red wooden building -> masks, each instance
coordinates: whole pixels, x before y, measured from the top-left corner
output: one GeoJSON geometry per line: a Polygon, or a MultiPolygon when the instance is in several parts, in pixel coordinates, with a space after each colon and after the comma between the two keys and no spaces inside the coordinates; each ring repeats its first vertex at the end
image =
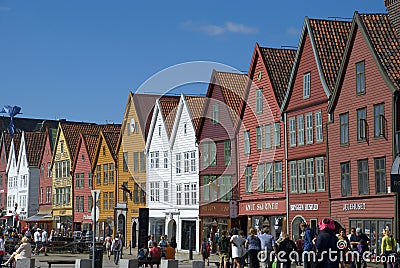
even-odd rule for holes
{"type": "Polygon", "coordinates": [[[286,135],[288,188],[288,215],[289,231],[296,240],[300,234],[299,224],[305,221],[316,230],[318,221],[325,217],[329,216],[329,184],[327,178],[327,165],[326,124],[328,120],[327,108],[329,99],[333,90],[344,51],[351,24],[350,22],[312,19],[306,17],[303,28],[293,70],[290,79],[287,92],[281,110],[284,114],[286,135]]]}
{"type": "Polygon", "coordinates": [[[8,184],[7,175],[6,171],[9,154],[9,150],[11,145],[11,139],[12,141],[11,135],[7,134],[8,133],[3,132],[1,137],[0,144],[0,209],[1,209],[3,213],[2,214],[1,220],[5,220],[6,219],[5,215],[8,214],[6,210],[7,208],[7,190],[8,184]]]}
{"type": "MultiPolygon", "coordinates": [[[[328,125],[329,133],[329,160],[331,200],[331,215],[347,229],[351,227],[360,227],[370,237],[371,248],[373,252],[379,253],[382,231],[387,225],[391,228],[397,226],[395,197],[390,188],[390,175],[393,159],[393,153],[394,135],[399,129],[398,119],[399,105],[398,95],[399,91],[400,65],[397,61],[400,57],[400,43],[387,14],[360,14],[356,12],[354,16],[348,43],[329,109],[333,121],[328,125]]],[[[399,174],[399,160],[395,169],[395,173],[399,174]]]]}
{"type": "Polygon", "coordinates": [[[213,71],[207,93],[207,100],[197,135],[200,151],[200,157],[199,162],[200,170],[199,174],[200,178],[200,198],[199,215],[200,219],[201,239],[210,237],[214,242],[216,234],[218,235],[224,230],[228,230],[234,227],[238,227],[237,213],[237,183],[236,138],[234,130],[235,126],[239,121],[240,111],[243,103],[244,93],[247,83],[247,76],[244,74],[213,71]],[[233,212],[230,215],[230,206],[233,212]]]}
{"type": "Polygon", "coordinates": [[[296,50],[286,49],[263,48],[256,44],[253,54],[248,74],[250,82],[246,90],[245,101],[241,113],[242,122],[238,129],[238,169],[240,198],[239,203],[239,214],[241,218],[241,229],[248,230],[251,226],[261,230],[263,226],[269,227],[272,234],[278,237],[281,231],[286,231],[286,194],[285,171],[284,130],[284,125],[281,119],[280,107],[283,101],[296,54],[296,50]]]}

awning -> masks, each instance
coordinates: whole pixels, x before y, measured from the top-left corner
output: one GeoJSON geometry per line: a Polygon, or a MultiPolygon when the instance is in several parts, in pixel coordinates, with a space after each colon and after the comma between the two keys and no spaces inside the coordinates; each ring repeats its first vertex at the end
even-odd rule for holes
{"type": "Polygon", "coordinates": [[[5,220],[11,217],[11,216],[6,215],[2,217],[0,217],[0,220],[5,220]]]}
{"type": "Polygon", "coordinates": [[[39,221],[52,221],[52,219],[51,214],[49,218],[49,214],[37,214],[35,215],[30,217],[25,220],[26,222],[39,221]]]}

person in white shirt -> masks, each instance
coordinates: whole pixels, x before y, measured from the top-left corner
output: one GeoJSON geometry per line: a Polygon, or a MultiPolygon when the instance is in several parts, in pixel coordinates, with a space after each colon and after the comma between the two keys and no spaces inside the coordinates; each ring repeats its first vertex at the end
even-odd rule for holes
{"type": "Polygon", "coordinates": [[[39,251],[41,247],[41,232],[40,234],[41,229],[39,228],[37,228],[35,233],[34,234],[34,240],[35,244],[34,255],[38,255],[39,253],[39,251]]]}
{"type": "Polygon", "coordinates": [[[30,259],[32,254],[31,244],[30,243],[29,238],[25,237],[24,236],[21,240],[21,244],[18,248],[10,257],[7,262],[6,262],[0,265],[2,266],[6,266],[7,267],[11,261],[17,260],[20,259],[30,259]]]}
{"type": "Polygon", "coordinates": [[[48,256],[47,251],[48,235],[47,231],[46,230],[45,228],[42,232],[41,236],[41,240],[42,246],[39,251],[40,253],[40,251],[44,251],[45,252],[45,256],[48,256]]]}

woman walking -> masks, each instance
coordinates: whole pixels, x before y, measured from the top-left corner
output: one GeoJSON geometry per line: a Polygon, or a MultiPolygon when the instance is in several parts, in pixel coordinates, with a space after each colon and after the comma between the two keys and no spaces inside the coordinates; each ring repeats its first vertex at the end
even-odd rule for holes
{"type": "Polygon", "coordinates": [[[232,253],[233,264],[236,265],[237,268],[243,268],[240,261],[244,251],[244,245],[246,241],[246,239],[240,236],[239,235],[239,231],[236,229],[233,230],[233,235],[230,240],[232,247],[231,253],[232,253]]]}
{"type": "Polygon", "coordinates": [[[258,238],[256,229],[254,228],[250,228],[249,232],[250,234],[247,238],[245,246],[248,250],[249,260],[249,268],[259,268],[259,265],[258,254],[261,250],[261,240],[258,238]]]}

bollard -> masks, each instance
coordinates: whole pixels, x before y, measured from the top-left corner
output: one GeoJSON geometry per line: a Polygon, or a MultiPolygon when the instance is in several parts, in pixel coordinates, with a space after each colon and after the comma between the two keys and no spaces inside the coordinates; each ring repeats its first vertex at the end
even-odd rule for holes
{"type": "Polygon", "coordinates": [[[121,259],[119,265],[120,268],[137,268],[138,266],[138,260],[134,259],[121,259]]]}
{"type": "Polygon", "coordinates": [[[75,262],[75,268],[91,268],[92,264],[92,260],[88,259],[76,259],[75,262]]]}
{"type": "Polygon", "coordinates": [[[35,266],[35,259],[31,258],[33,259],[20,259],[16,260],[16,268],[34,268],[35,266]]]}
{"type": "Polygon", "coordinates": [[[132,241],[130,240],[129,245],[129,250],[130,248],[129,252],[129,255],[132,255],[132,241]]]}
{"type": "Polygon", "coordinates": [[[171,260],[161,259],[161,268],[178,268],[178,260],[171,260]]]}
{"type": "Polygon", "coordinates": [[[205,262],[203,261],[193,261],[192,264],[192,268],[205,268],[205,262]]]}

